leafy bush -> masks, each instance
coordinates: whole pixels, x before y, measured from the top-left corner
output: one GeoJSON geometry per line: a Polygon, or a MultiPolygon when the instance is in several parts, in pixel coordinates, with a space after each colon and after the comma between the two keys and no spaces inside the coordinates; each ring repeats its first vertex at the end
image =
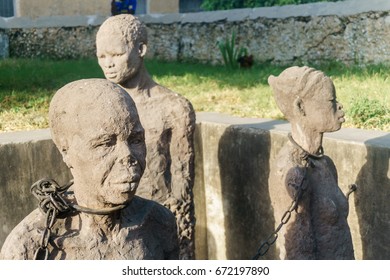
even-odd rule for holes
{"type": "Polygon", "coordinates": [[[356,100],[352,103],[350,108],[347,113],[352,118],[352,123],[357,127],[363,127],[367,128],[378,127],[387,127],[390,123],[390,111],[383,103],[378,100],[374,99],[369,99],[365,97],[356,100]]]}
{"type": "Polygon", "coordinates": [[[226,66],[233,69],[238,67],[239,63],[238,60],[241,56],[247,55],[247,49],[243,47],[237,47],[236,44],[236,35],[235,31],[233,31],[231,37],[217,43],[223,58],[224,62],[226,66]]]}
{"type": "Polygon", "coordinates": [[[329,2],[344,1],[342,0],[204,0],[201,6],[204,10],[210,11],[217,10],[224,10],[242,8],[266,7],[273,6],[277,6],[293,4],[301,4],[317,2],[329,2]]]}

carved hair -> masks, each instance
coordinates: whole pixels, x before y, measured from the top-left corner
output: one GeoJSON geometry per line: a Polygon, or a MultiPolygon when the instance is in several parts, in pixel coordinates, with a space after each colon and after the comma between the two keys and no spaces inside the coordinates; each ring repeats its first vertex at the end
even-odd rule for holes
{"type": "Polygon", "coordinates": [[[293,66],[285,70],[277,77],[271,75],[268,79],[269,84],[273,90],[276,103],[283,114],[289,119],[293,116],[293,104],[296,104],[302,100],[311,98],[316,94],[320,93],[325,82],[331,82],[330,78],[326,76],[323,72],[317,70],[306,66],[301,67],[293,66]]]}
{"type": "Polygon", "coordinates": [[[111,34],[115,30],[119,31],[122,35],[123,39],[125,39],[125,43],[131,45],[137,41],[141,43],[147,44],[147,30],[145,25],[136,17],[130,14],[123,14],[110,17],[106,20],[103,23],[100,27],[97,33],[97,37],[104,33],[105,34],[111,34]]]}

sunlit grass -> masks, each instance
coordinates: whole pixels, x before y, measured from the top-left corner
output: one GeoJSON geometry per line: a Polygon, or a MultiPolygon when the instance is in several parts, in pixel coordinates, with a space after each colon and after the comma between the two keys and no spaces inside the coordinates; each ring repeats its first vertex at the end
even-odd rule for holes
{"type": "MultiPolygon", "coordinates": [[[[283,119],[282,115],[274,102],[272,92],[267,82],[269,75],[279,75],[286,67],[268,65],[256,65],[250,69],[231,70],[221,66],[153,61],[146,61],[147,68],[157,82],[188,98],[197,112],[219,112],[244,117],[283,119]]],[[[0,60],[0,131],[28,130],[48,127],[47,115],[49,102],[55,91],[67,83],[78,79],[89,78],[103,78],[103,75],[95,59],[91,59],[72,61],[63,61],[12,59],[0,60]]],[[[320,65],[309,65],[323,71],[332,78],[336,87],[338,99],[344,106],[347,121],[343,127],[354,127],[390,131],[390,85],[389,81],[390,67],[382,66],[350,67],[337,63],[328,63],[320,65]]]]}
{"type": "Polygon", "coordinates": [[[0,60],[0,131],[8,131],[27,130],[44,128],[48,128],[48,119],[47,117],[50,100],[57,89],[72,81],[79,79],[95,77],[102,78],[103,76],[98,65],[94,59],[87,60],[67,61],[33,60],[23,59],[9,59],[5,60],[0,60]]]}

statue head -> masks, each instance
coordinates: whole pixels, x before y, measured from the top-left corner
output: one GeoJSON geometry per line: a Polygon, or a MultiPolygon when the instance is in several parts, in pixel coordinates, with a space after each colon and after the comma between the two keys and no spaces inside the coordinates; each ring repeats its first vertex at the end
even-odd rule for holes
{"type": "Polygon", "coordinates": [[[111,17],[110,17],[101,25],[97,33],[96,40],[97,56],[99,64],[103,71],[106,78],[115,83],[122,85],[129,80],[135,77],[143,63],[143,59],[146,54],[147,48],[147,31],[145,25],[140,22],[136,17],[130,14],[123,14],[111,17]]]}
{"type": "Polygon", "coordinates": [[[139,120],[138,114],[134,103],[130,96],[120,87],[104,79],[87,79],[73,82],[66,85],[57,91],[50,104],[49,113],[49,119],[52,137],[55,144],[61,153],[64,161],[71,170],[74,180],[74,190],[76,198],[81,206],[91,207],[119,205],[129,202],[134,196],[145,167],[145,161],[146,151],[144,137],[144,130],[139,120]]]}
{"type": "Polygon", "coordinates": [[[344,114],[341,104],[337,102],[335,88],[331,79],[322,72],[306,66],[302,67],[293,66],[285,70],[277,77],[271,75],[267,80],[273,90],[276,103],[288,121],[293,124],[298,124],[311,130],[322,133],[335,131],[340,129],[341,125],[344,121],[344,114]]]}

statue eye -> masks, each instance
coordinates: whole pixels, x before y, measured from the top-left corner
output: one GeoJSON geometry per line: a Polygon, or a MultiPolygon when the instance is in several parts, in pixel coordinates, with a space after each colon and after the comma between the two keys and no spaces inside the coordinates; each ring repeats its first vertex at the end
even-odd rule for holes
{"type": "Polygon", "coordinates": [[[143,143],[144,141],[143,137],[141,136],[130,136],[128,140],[128,143],[131,144],[138,145],[143,143]]]}
{"type": "Polygon", "coordinates": [[[141,142],[141,140],[139,139],[133,139],[129,141],[131,145],[132,144],[140,144],[141,142]]]}
{"type": "Polygon", "coordinates": [[[113,57],[118,57],[124,55],[124,53],[117,53],[113,54],[113,57]]]}
{"type": "Polygon", "coordinates": [[[98,140],[93,146],[95,148],[107,147],[111,147],[115,145],[116,143],[116,136],[112,136],[104,138],[98,140]]]}

